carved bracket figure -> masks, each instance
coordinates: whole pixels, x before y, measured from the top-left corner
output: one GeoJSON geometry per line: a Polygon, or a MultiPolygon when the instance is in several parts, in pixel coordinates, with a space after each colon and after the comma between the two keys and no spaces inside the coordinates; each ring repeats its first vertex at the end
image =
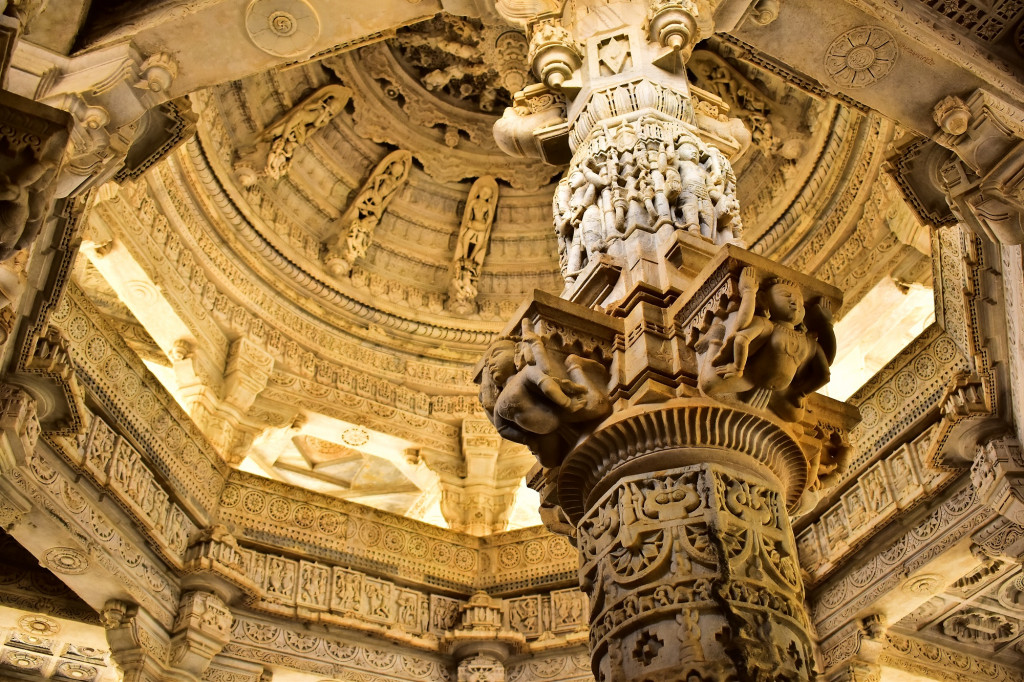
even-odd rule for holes
{"type": "Polygon", "coordinates": [[[347,276],[356,260],[365,255],[372,240],[373,232],[383,215],[388,205],[406,181],[413,157],[409,151],[397,150],[386,156],[377,166],[339,221],[341,228],[337,235],[325,243],[324,263],[331,274],[337,277],[347,276]]]}
{"type": "Polygon", "coordinates": [[[72,125],[72,118],[64,112],[5,92],[0,100],[0,202],[0,260],[6,260],[15,252],[28,246],[35,239],[50,208],[55,188],[55,180],[72,125]]]}
{"type": "Polygon", "coordinates": [[[555,467],[578,437],[580,426],[598,421],[611,413],[611,403],[607,395],[608,372],[600,362],[555,348],[550,339],[536,333],[530,320],[523,320],[521,337],[517,339],[506,337],[494,342],[485,356],[480,377],[480,399],[488,416],[501,436],[509,440],[528,445],[544,467],[555,467]]]}
{"type": "Polygon", "coordinates": [[[760,409],[767,409],[786,421],[800,421],[804,415],[805,397],[826,384],[830,377],[829,368],[835,356],[836,343],[832,325],[832,308],[842,301],[837,292],[808,287],[811,281],[766,262],[770,270],[748,264],[751,256],[729,250],[739,256],[729,269],[727,258],[715,259],[719,266],[705,282],[709,294],[706,299],[694,300],[684,308],[684,328],[687,332],[687,344],[697,355],[698,387],[702,394],[726,401],[738,401],[760,409]]]}
{"type": "Polygon", "coordinates": [[[450,309],[457,313],[464,314],[475,312],[475,299],[478,293],[477,285],[488,247],[490,232],[493,224],[498,196],[498,185],[493,177],[481,177],[471,187],[463,216],[451,270],[448,305],[450,309]]]}

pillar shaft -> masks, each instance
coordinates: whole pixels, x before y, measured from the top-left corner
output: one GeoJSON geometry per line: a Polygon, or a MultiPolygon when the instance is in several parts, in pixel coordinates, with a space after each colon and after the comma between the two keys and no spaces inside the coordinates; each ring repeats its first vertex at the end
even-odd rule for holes
{"type": "Polygon", "coordinates": [[[599,680],[805,680],[813,657],[793,536],[778,482],[712,464],[698,464],[622,478],[591,509],[579,524],[580,582],[590,598],[592,665],[599,680]]]}

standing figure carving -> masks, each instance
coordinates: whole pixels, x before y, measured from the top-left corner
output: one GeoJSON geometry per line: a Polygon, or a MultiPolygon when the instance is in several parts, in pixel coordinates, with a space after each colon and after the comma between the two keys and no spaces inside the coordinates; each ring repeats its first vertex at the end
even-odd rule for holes
{"type": "Polygon", "coordinates": [[[262,175],[279,180],[287,175],[296,151],[315,133],[328,125],[345,107],[351,97],[351,90],[342,85],[335,83],[317,90],[294,106],[289,112],[265,129],[251,144],[239,150],[239,156],[234,165],[244,186],[251,186],[262,175]]]}
{"type": "Polygon", "coordinates": [[[572,284],[581,272],[602,253],[620,255],[622,242],[638,232],[660,234],[684,230],[715,244],[738,243],[742,230],[736,191],[736,178],[726,155],[686,129],[655,118],[642,118],[635,121],[601,129],[593,134],[586,148],[581,147],[569,170],[556,189],[553,201],[554,227],[558,243],[561,272],[567,283],[572,284]]]}
{"type": "Polygon", "coordinates": [[[324,262],[329,272],[336,277],[347,276],[356,260],[365,255],[372,240],[373,232],[396,193],[405,184],[411,165],[411,152],[398,150],[385,157],[375,168],[370,177],[340,219],[341,230],[326,243],[324,262]]]}
{"type": "Polygon", "coordinates": [[[475,299],[478,292],[477,285],[487,251],[498,197],[498,185],[493,177],[482,177],[477,180],[471,188],[463,216],[452,265],[449,289],[449,308],[455,312],[466,315],[475,311],[475,299]]]}
{"type": "Polygon", "coordinates": [[[277,123],[266,130],[261,137],[270,144],[264,172],[270,177],[276,180],[281,178],[287,173],[296,150],[305,143],[314,133],[327,125],[347,104],[351,96],[351,90],[339,84],[331,84],[317,91],[305,99],[292,109],[277,123]]]}

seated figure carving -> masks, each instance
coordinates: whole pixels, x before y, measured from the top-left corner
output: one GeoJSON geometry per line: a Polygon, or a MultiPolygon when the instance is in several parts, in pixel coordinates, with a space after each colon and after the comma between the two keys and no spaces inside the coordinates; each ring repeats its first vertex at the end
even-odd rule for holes
{"type": "Polygon", "coordinates": [[[802,418],[805,397],[829,381],[829,367],[835,356],[836,347],[830,306],[827,300],[816,301],[806,309],[802,292],[796,284],[782,279],[770,279],[761,286],[753,268],[745,267],[739,278],[739,302],[724,319],[717,319],[695,346],[699,359],[699,388],[704,394],[718,397],[734,393],[741,401],[769,409],[788,422],[802,418]]]}
{"type": "Polygon", "coordinates": [[[576,426],[603,418],[611,412],[611,405],[606,395],[607,373],[601,363],[570,353],[561,363],[528,321],[523,320],[521,339],[502,338],[492,344],[485,358],[480,384],[480,400],[497,431],[506,439],[528,445],[544,467],[559,466],[568,446],[577,439],[576,426]]]}

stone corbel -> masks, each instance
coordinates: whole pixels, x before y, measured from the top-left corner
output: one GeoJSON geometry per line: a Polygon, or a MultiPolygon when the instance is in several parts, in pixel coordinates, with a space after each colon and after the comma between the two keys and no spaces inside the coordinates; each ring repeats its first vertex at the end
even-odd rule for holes
{"type": "Polygon", "coordinates": [[[956,158],[942,169],[942,178],[951,208],[973,229],[994,242],[1014,245],[1024,243],[1024,111],[985,91],[977,90],[965,100],[952,96],[944,98],[933,109],[934,118],[940,130],[935,140],[956,154],[956,158]]]}
{"type": "Polygon", "coordinates": [[[36,403],[29,393],[16,386],[8,384],[0,386],[0,437],[3,441],[3,446],[0,450],[0,473],[16,467],[25,465],[27,454],[33,450],[41,430],[36,411],[36,403]]]}
{"type": "Polygon", "coordinates": [[[39,423],[42,430],[57,435],[73,435],[82,432],[86,411],[84,400],[84,391],[79,382],[67,349],[66,341],[58,329],[51,327],[43,334],[30,340],[31,352],[26,358],[22,371],[10,377],[11,381],[23,387],[36,399],[39,423]]]}
{"type": "Polygon", "coordinates": [[[1000,516],[1020,526],[1024,526],[1024,453],[1019,442],[1011,436],[992,440],[978,447],[977,454],[971,469],[971,478],[980,503],[995,510],[1000,516]]]}
{"type": "Polygon", "coordinates": [[[566,119],[566,103],[563,95],[552,90],[542,84],[533,84],[514,94],[513,103],[494,124],[493,131],[495,140],[499,148],[510,156],[524,158],[539,158],[552,165],[562,165],[569,162],[571,155],[569,144],[569,126],[566,119]]]}
{"type": "Polygon", "coordinates": [[[266,386],[274,367],[274,358],[256,344],[241,336],[232,344],[228,354],[225,375],[224,399],[243,415],[249,410],[259,394],[266,386]]]}
{"type": "Polygon", "coordinates": [[[169,640],[166,632],[145,610],[136,605],[116,600],[107,602],[100,614],[100,620],[105,629],[112,660],[123,675],[124,682],[150,682],[164,679],[169,649],[169,640]]]}
{"type": "Polygon", "coordinates": [[[221,594],[231,595],[242,594],[253,598],[260,595],[261,589],[244,570],[236,540],[224,525],[216,524],[198,533],[192,538],[184,556],[183,571],[187,574],[182,584],[206,591],[212,589],[221,594]]]}
{"type": "Polygon", "coordinates": [[[137,123],[151,110],[167,102],[169,89],[178,72],[176,62],[169,54],[161,53],[143,56],[129,43],[111,46],[72,57],[61,55],[29,43],[21,43],[12,61],[10,84],[13,91],[71,113],[75,122],[65,166],[57,181],[56,196],[64,197],[90,186],[98,186],[113,176],[124,163],[129,150],[146,127],[137,123]]]}
{"type": "Polygon", "coordinates": [[[510,655],[521,653],[526,645],[525,635],[508,627],[506,612],[507,604],[504,600],[493,598],[482,592],[477,592],[465,603],[459,606],[461,613],[457,627],[444,633],[440,643],[441,650],[452,655],[459,662],[457,679],[461,682],[469,682],[473,680],[484,680],[488,682],[505,682],[504,662],[510,655]]]}
{"type": "Polygon", "coordinates": [[[835,354],[835,339],[832,329],[832,314],[842,304],[842,295],[837,289],[728,244],[697,276],[690,289],[695,293],[679,304],[671,317],[685,336],[685,343],[697,355],[698,387],[702,394],[730,404],[739,404],[773,413],[785,421],[800,421],[804,418],[806,397],[829,381],[829,366],[835,354]],[[792,358],[775,355],[770,339],[783,337],[803,349],[792,358]]]}
{"type": "Polygon", "coordinates": [[[506,327],[502,337],[492,345],[476,369],[476,382],[481,385],[480,398],[488,415],[501,437],[529,446],[544,467],[557,467],[579,438],[613,411],[608,392],[611,380],[613,347],[623,330],[620,320],[586,310],[551,295],[536,290],[532,303],[506,327]]]}
{"type": "Polygon", "coordinates": [[[879,657],[886,645],[885,626],[880,616],[873,614],[861,620],[852,622],[822,644],[822,650],[827,680],[831,682],[879,682],[882,670],[878,664],[879,657]]]}
{"type": "Polygon", "coordinates": [[[171,650],[168,663],[171,670],[183,680],[198,680],[214,658],[230,640],[233,617],[230,610],[216,594],[204,591],[190,591],[182,596],[178,614],[173,627],[171,641],[171,650]]]}

